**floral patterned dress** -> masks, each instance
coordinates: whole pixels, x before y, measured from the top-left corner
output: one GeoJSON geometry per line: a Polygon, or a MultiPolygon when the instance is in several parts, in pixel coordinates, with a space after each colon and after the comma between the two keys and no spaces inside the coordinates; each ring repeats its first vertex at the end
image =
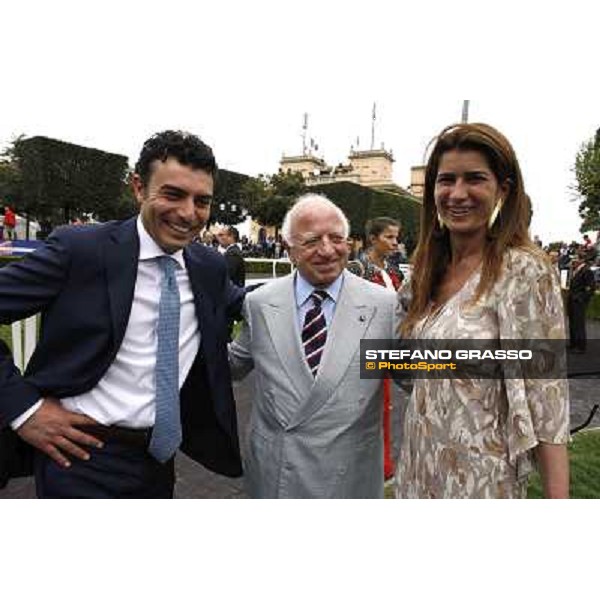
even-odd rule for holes
{"type": "MultiPolygon", "coordinates": [[[[566,379],[511,379],[495,380],[473,379],[416,379],[404,423],[404,435],[396,476],[396,497],[401,498],[523,498],[526,494],[528,476],[532,469],[531,451],[540,441],[555,444],[566,444],[569,438],[568,384],[566,379]]],[[[471,302],[479,280],[479,271],[474,273],[459,292],[417,324],[411,337],[428,339],[564,339],[564,315],[559,283],[551,267],[529,252],[513,249],[506,252],[501,276],[492,289],[475,303],[471,302]]]]}

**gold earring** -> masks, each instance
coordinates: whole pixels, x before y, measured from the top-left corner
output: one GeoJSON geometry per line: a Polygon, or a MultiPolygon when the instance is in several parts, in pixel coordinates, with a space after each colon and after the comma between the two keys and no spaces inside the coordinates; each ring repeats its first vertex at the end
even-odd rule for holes
{"type": "Polygon", "coordinates": [[[443,231],[445,226],[445,224],[443,220],[439,211],[437,211],[437,218],[439,226],[440,231],[443,231]]]}
{"type": "Polygon", "coordinates": [[[488,229],[491,230],[501,210],[503,202],[503,198],[499,198],[493,211],[488,221],[488,229]]]}

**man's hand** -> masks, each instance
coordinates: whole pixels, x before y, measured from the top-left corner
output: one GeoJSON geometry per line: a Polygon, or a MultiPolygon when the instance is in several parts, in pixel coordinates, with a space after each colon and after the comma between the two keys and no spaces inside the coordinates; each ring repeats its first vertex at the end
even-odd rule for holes
{"type": "Polygon", "coordinates": [[[100,440],[77,429],[78,425],[98,424],[95,420],[87,416],[66,410],[56,399],[45,398],[39,409],[17,429],[16,433],[24,440],[49,456],[60,465],[67,468],[71,464],[62,451],[82,460],[89,460],[89,453],[79,446],[84,445],[100,448],[104,445],[100,440]]]}

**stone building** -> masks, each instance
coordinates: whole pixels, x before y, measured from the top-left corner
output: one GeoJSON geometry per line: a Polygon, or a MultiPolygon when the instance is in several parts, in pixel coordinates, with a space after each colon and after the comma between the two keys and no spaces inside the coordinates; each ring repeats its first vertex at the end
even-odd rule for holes
{"type": "Polygon", "coordinates": [[[301,173],[307,186],[344,182],[349,182],[375,189],[390,191],[403,194],[409,193],[393,181],[393,164],[394,160],[392,152],[382,147],[381,149],[357,150],[351,149],[348,158],[348,163],[335,166],[328,165],[323,159],[316,156],[309,150],[305,155],[297,156],[283,156],[280,162],[280,170],[284,172],[301,173]]]}
{"type": "Polygon", "coordinates": [[[424,190],[425,178],[425,172],[426,168],[424,164],[421,166],[413,166],[411,169],[411,181],[409,189],[410,193],[417,198],[422,199],[424,190]]]}

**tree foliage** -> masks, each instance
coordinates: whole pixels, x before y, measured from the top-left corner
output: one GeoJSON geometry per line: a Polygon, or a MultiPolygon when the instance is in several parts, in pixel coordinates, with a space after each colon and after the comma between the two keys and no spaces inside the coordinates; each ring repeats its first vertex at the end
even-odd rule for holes
{"type": "Polygon", "coordinates": [[[0,198],[4,204],[16,207],[22,203],[22,183],[20,171],[14,163],[8,160],[2,160],[0,163],[0,198]]]}
{"type": "Polygon", "coordinates": [[[343,210],[350,222],[352,239],[364,239],[364,233],[366,222],[370,219],[385,216],[401,221],[402,238],[410,254],[413,249],[418,235],[420,204],[411,197],[395,193],[377,190],[349,182],[339,182],[331,184],[325,184],[312,187],[311,191],[324,194],[343,210]]]}
{"type": "Polygon", "coordinates": [[[576,157],[575,164],[575,173],[577,181],[576,189],[581,199],[579,206],[579,213],[583,220],[581,228],[581,232],[600,229],[600,130],[599,128],[594,139],[590,140],[582,145],[576,157]]]}
{"type": "Polygon", "coordinates": [[[48,221],[54,224],[67,222],[74,216],[86,213],[103,218],[118,218],[122,212],[130,212],[130,198],[126,189],[128,170],[127,157],[44,137],[37,136],[26,139],[21,138],[15,141],[12,152],[13,163],[20,172],[21,182],[21,197],[17,209],[40,221],[48,221]]]}
{"type": "Polygon", "coordinates": [[[211,222],[217,221],[223,224],[230,225],[235,225],[245,220],[248,211],[248,207],[244,197],[243,189],[246,184],[251,178],[247,175],[236,172],[223,169],[219,169],[216,181],[213,202],[211,210],[211,222]]]}
{"type": "Polygon", "coordinates": [[[242,193],[247,207],[253,218],[263,225],[280,227],[286,212],[297,197],[308,191],[324,195],[341,208],[348,218],[351,229],[351,238],[363,239],[366,222],[373,217],[386,216],[399,220],[402,226],[403,239],[410,253],[414,247],[418,233],[420,205],[414,198],[392,192],[376,190],[350,182],[342,182],[306,187],[300,173],[280,173],[248,179],[243,186],[242,193]]]}
{"type": "Polygon", "coordinates": [[[242,193],[247,210],[257,222],[263,225],[268,226],[280,227],[284,217],[295,199],[306,190],[303,178],[300,173],[281,172],[270,176],[261,175],[257,178],[248,179],[243,186],[242,193]]]}
{"type": "MultiPolygon", "coordinates": [[[[26,139],[22,136],[14,141],[0,159],[0,198],[31,218],[52,226],[67,222],[73,217],[91,213],[99,221],[127,218],[137,213],[137,204],[130,184],[132,171],[128,166],[126,157],[39,136],[26,139]]],[[[244,219],[243,211],[245,207],[241,186],[251,178],[243,174],[223,169],[219,171],[216,183],[212,217],[228,224],[236,224],[244,219]],[[236,212],[220,211],[220,204],[236,205],[236,212]]]]}

